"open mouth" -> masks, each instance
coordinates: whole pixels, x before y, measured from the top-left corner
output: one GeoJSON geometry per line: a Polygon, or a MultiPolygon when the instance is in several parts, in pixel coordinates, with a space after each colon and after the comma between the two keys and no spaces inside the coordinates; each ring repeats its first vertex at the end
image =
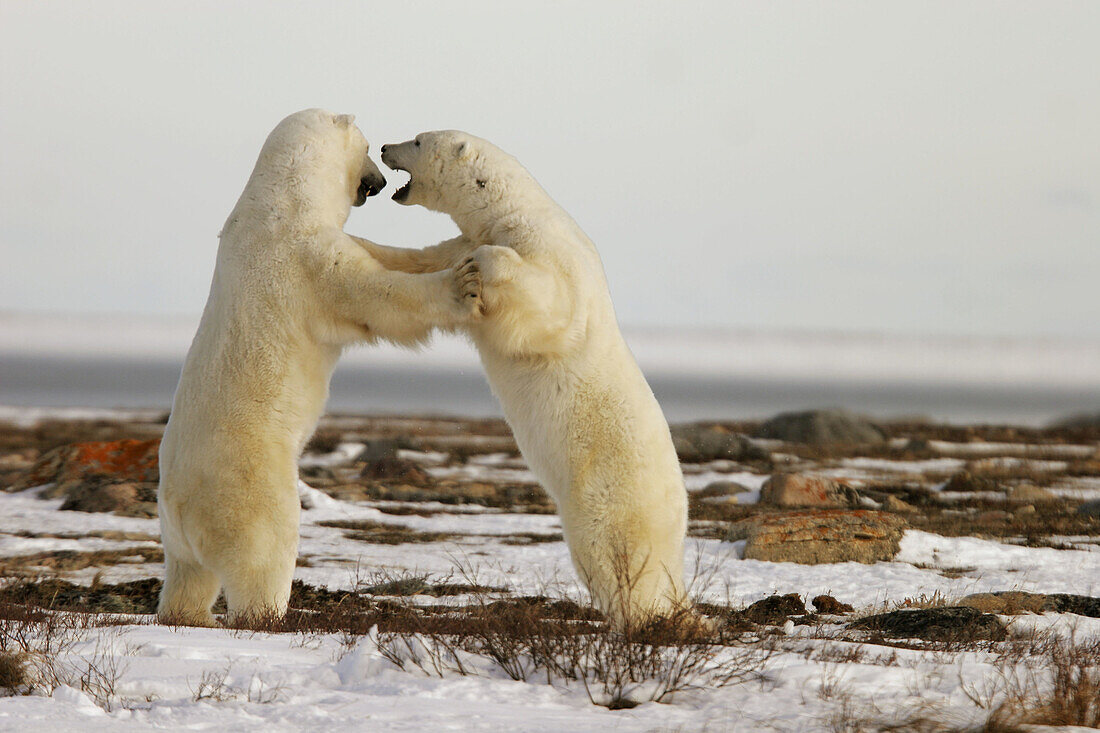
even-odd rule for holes
{"type": "MultiPolygon", "coordinates": [[[[400,203],[406,201],[411,189],[412,179],[411,174],[409,178],[401,187],[399,187],[392,196],[392,200],[400,203]]],[[[390,168],[396,171],[409,172],[395,164],[387,163],[390,168]]]]}
{"type": "Polygon", "coordinates": [[[385,187],[385,180],[378,181],[373,179],[362,178],[357,188],[356,197],[352,205],[357,207],[363,205],[368,197],[378,194],[385,187]]]}
{"type": "Polygon", "coordinates": [[[396,190],[391,199],[397,202],[402,202],[406,200],[410,192],[412,180],[411,178],[402,186],[396,190]]]}
{"type": "MultiPolygon", "coordinates": [[[[396,157],[395,148],[398,146],[384,145],[382,149],[382,161],[386,166],[395,171],[399,171],[408,173],[410,172],[394,159],[396,157]]],[[[401,203],[405,202],[411,191],[412,180],[411,173],[409,179],[392,194],[392,200],[401,203]]]]}

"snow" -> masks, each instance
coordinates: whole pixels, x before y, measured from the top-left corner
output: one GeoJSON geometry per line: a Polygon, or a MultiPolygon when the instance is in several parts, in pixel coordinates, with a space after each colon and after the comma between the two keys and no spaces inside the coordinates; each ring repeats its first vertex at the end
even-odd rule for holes
{"type": "MultiPolygon", "coordinates": [[[[331,634],[266,634],[228,630],[162,627],[138,615],[121,626],[87,630],[85,637],[58,655],[58,662],[77,672],[93,661],[111,660],[119,675],[110,704],[79,688],[79,674],[47,694],[0,698],[0,730],[243,730],[528,731],[831,730],[834,715],[857,714],[902,718],[919,706],[942,710],[955,722],[982,720],[965,691],[1000,675],[990,652],[930,652],[882,647],[838,638],[843,625],[799,626],[789,622],[776,630],[764,677],[722,688],[708,687],[679,694],[669,702],[613,711],[592,703],[582,684],[541,680],[515,681],[483,657],[468,658],[469,675],[429,676],[411,667],[402,671],[380,653],[378,633],[357,638],[331,634]],[[844,651],[862,651],[845,661],[844,651]]],[[[355,502],[335,499],[303,482],[298,488],[303,501],[300,553],[309,565],[297,568],[295,577],[318,587],[355,589],[379,571],[459,578],[505,589],[513,595],[551,594],[585,600],[564,542],[558,540],[513,546],[503,541],[517,532],[556,536],[562,531],[558,517],[474,506],[416,503],[427,515],[385,513],[402,502],[355,502]],[[335,520],[375,522],[451,536],[442,541],[385,545],[352,540],[344,529],[321,524],[335,520]]],[[[686,555],[692,593],[702,600],[743,606],[776,593],[798,593],[804,600],[826,593],[867,613],[930,599],[956,600],[971,593],[1011,590],[1100,596],[1100,551],[1093,536],[1059,538],[1076,549],[1034,548],[972,537],[946,537],[909,529],[893,562],[810,565],[742,560],[744,544],[689,537],[686,555]]],[[[43,552],[148,549],[159,532],[158,521],[59,510],[62,499],[40,499],[40,487],[0,496],[0,559],[43,552]]],[[[533,481],[521,460],[503,453],[474,456],[463,466],[446,466],[446,454],[402,450],[401,456],[437,475],[473,481],[533,481]]],[[[1086,639],[1100,637],[1100,620],[1067,614],[1003,616],[1010,629],[1086,639]]],[[[715,481],[734,481],[750,490],[735,496],[740,503],[755,501],[766,477],[729,461],[715,461],[684,472],[688,491],[698,491],[715,481]]],[[[946,475],[962,464],[958,457],[923,461],[844,459],[834,469],[849,474],[946,475]]],[[[123,563],[62,574],[72,582],[117,582],[162,575],[160,564],[123,563]]],[[[363,448],[361,443],[342,443],[332,453],[311,457],[302,465],[346,467],[363,448]]],[[[460,604],[469,598],[413,597],[411,603],[460,604]]],[[[1085,479],[1075,479],[1068,490],[1099,491],[1085,479]]]]}
{"type": "Polygon", "coordinates": [[[337,445],[334,451],[326,454],[319,454],[305,455],[299,461],[300,468],[321,467],[326,467],[346,465],[354,460],[366,447],[365,443],[345,442],[337,445]]]}

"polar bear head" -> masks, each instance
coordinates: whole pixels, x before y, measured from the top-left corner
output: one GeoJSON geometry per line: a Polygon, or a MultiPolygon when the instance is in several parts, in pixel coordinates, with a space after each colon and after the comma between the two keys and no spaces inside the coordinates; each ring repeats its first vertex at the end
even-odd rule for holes
{"type": "Polygon", "coordinates": [[[520,191],[529,191],[534,181],[526,170],[511,156],[485,140],[460,131],[449,130],[419,133],[413,140],[382,146],[382,161],[391,168],[409,173],[410,180],[395,192],[392,199],[404,205],[419,204],[429,209],[449,214],[462,224],[460,219],[499,213],[500,206],[512,195],[520,191]]]}
{"type": "Polygon", "coordinates": [[[368,197],[379,193],[387,182],[368,154],[369,144],[355,124],[353,115],[339,115],[320,109],[307,109],[290,115],[281,121],[269,135],[261,151],[253,176],[274,184],[311,206],[343,212],[345,220],[350,206],[361,206],[368,197]]]}

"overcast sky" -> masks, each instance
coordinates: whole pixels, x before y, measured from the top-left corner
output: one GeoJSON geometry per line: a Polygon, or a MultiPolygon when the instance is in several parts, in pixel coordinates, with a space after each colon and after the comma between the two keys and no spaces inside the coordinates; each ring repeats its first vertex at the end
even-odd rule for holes
{"type": "MultiPolygon", "coordinates": [[[[196,314],[205,302],[220,228],[239,195],[267,133],[286,114],[312,105],[355,114],[373,150],[426,129],[460,128],[489,139],[516,155],[592,237],[602,254],[621,322],[631,325],[822,329],[911,333],[1100,336],[1100,3],[913,2],[821,3],[556,2],[544,3],[29,2],[0,0],[0,310],[196,314]]],[[[353,212],[347,231],[395,245],[422,246],[452,235],[455,227],[442,215],[389,202],[396,174],[386,192],[353,212]]]]}

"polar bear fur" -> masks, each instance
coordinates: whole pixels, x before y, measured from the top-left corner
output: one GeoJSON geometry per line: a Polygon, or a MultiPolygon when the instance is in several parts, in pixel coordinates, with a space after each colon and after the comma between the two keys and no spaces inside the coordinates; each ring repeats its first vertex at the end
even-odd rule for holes
{"type": "Polygon", "coordinates": [[[410,174],[410,181],[393,196],[399,203],[416,204],[451,215],[463,236],[424,250],[398,250],[364,243],[386,266],[421,273],[451,266],[469,256],[480,267],[484,318],[467,327],[522,453],[556,503],[575,567],[591,592],[595,604],[620,628],[641,624],[655,615],[671,615],[684,607],[683,549],[688,507],[682,474],[666,419],[619,331],[601,262],[593,243],[514,158],[486,141],[458,131],[426,132],[406,143],[383,146],[383,163],[410,174]]]}
{"type": "Polygon", "coordinates": [[[367,143],[348,115],[336,116],[322,110],[305,110],[285,118],[268,137],[245,189],[221,232],[212,286],[200,324],[187,356],[160,449],[159,511],[167,574],[157,613],[163,621],[204,625],[214,622],[209,609],[224,587],[230,618],[282,615],[286,611],[297,551],[299,516],[297,460],[327,401],[330,375],[344,345],[381,338],[408,345],[425,340],[434,327],[453,328],[476,316],[479,305],[476,267],[421,275],[387,271],[342,231],[350,210],[386,184],[369,156],[367,143]]]}

